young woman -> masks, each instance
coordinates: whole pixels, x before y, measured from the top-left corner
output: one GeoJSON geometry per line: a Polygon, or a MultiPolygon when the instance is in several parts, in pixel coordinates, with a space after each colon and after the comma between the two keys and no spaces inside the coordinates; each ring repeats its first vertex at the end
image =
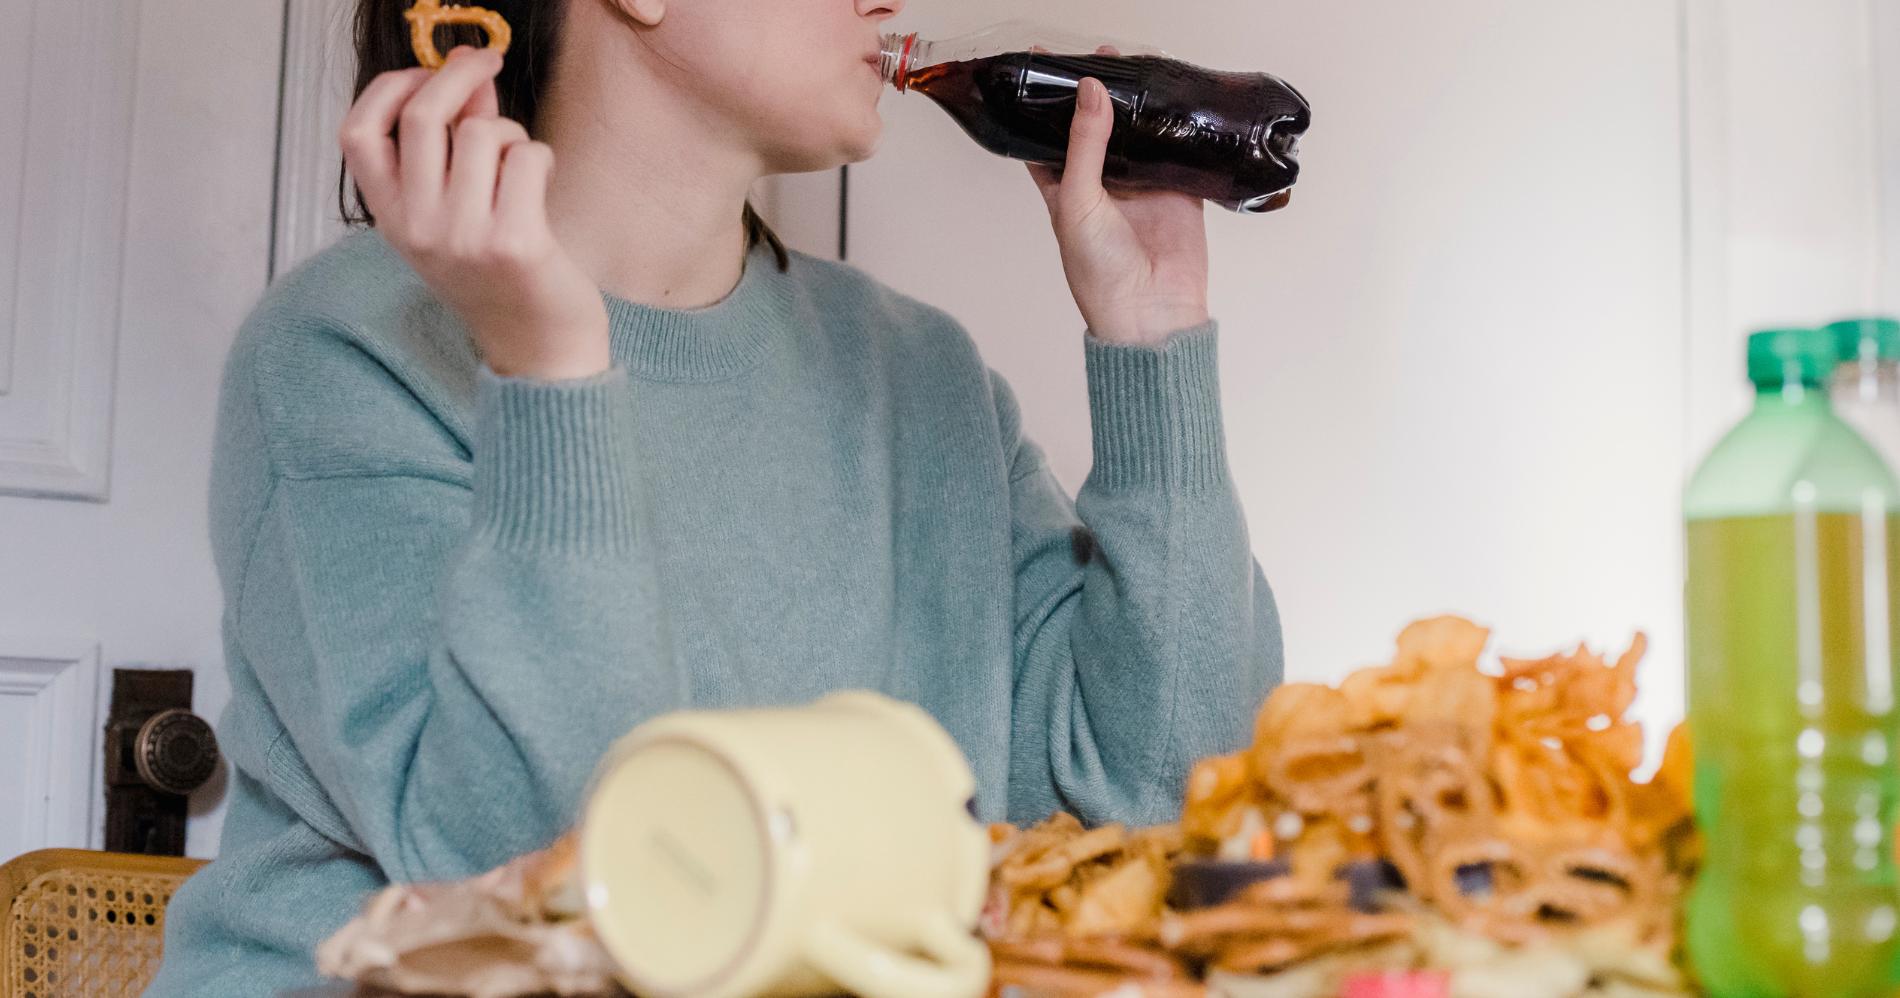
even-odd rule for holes
{"type": "Polygon", "coordinates": [[[1022,428],[1017,402],[954,319],[844,266],[785,251],[744,202],[756,179],[865,160],[879,139],[879,30],[903,0],[488,0],[516,29],[508,57],[463,47],[436,73],[412,68],[403,0],[358,0],[359,93],[340,135],[346,162],[374,223],[277,283],[236,339],[222,389],[211,514],[233,698],[219,729],[233,772],[221,856],[173,899],[157,996],[253,996],[315,982],[312,950],[382,884],[471,875],[547,843],[572,822],[592,766],[612,740],[647,718],[679,708],[800,703],[840,688],[871,688],[924,705],[956,736],[978,776],[981,817],[1030,821],[1065,808],[1091,821],[1171,819],[1193,760],[1243,743],[1251,714],[1280,674],[1280,628],[1228,475],[1217,395],[1216,326],[1207,313],[1203,204],[1184,195],[1106,193],[1100,176],[1113,114],[1098,83],[1085,89],[1064,170],[1035,170],[1086,330],[1024,330],[1025,335],[1084,335],[1095,465],[1077,500],[1066,496],[1022,428]]]}

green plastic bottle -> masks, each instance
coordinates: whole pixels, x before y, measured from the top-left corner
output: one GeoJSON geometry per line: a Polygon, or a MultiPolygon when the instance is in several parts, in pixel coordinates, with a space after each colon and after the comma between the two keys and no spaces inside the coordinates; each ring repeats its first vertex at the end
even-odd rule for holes
{"type": "Polygon", "coordinates": [[[1757,333],[1748,340],[1748,372],[1757,392],[1753,411],[1709,454],[1686,494],[1689,721],[1695,756],[1694,808],[1705,842],[1704,862],[1688,898],[1686,940],[1693,968],[1711,998],[1888,998],[1895,992],[1899,905],[1892,833],[1897,791],[1894,663],[1899,524],[1893,519],[1900,488],[1876,452],[1832,411],[1826,386],[1836,364],[1835,338],[1824,330],[1790,329],[1757,333]]]}

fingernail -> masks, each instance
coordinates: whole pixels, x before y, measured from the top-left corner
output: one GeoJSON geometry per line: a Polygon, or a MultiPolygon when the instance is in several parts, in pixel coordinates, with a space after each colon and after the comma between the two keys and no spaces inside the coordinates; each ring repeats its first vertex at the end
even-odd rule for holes
{"type": "Polygon", "coordinates": [[[1081,99],[1083,110],[1093,113],[1100,108],[1104,87],[1100,82],[1092,78],[1083,80],[1081,99]]]}

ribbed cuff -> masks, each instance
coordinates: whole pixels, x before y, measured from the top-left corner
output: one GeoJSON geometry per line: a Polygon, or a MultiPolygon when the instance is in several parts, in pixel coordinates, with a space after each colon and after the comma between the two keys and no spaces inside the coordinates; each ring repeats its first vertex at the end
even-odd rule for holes
{"type": "Polygon", "coordinates": [[[594,377],[560,381],[545,381],[499,376],[483,364],[478,375],[474,468],[474,526],[504,547],[611,556],[631,551],[635,543],[637,494],[632,452],[632,413],[628,372],[617,366],[594,377]]]}
{"type": "Polygon", "coordinates": [[[1223,485],[1228,475],[1218,389],[1217,320],[1171,334],[1160,346],[1117,346],[1089,335],[1084,342],[1093,435],[1094,463],[1090,478],[1103,487],[1155,486],[1192,491],[1223,485]]]}

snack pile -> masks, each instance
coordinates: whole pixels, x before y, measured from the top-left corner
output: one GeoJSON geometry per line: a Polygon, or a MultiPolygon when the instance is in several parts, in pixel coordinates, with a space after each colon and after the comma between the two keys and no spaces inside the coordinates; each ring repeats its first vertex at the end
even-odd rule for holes
{"type": "MultiPolygon", "coordinates": [[[[1260,710],[1251,746],[1201,763],[1189,776],[1182,821],[1154,828],[1088,827],[1062,813],[1028,829],[994,825],[991,892],[979,926],[995,957],[995,989],[1006,998],[1324,998],[1395,991],[1361,988],[1366,975],[1392,971],[1413,993],[1465,998],[1660,998],[1691,993],[1675,963],[1678,902],[1696,862],[1698,843],[1689,817],[1689,748],[1682,728],[1673,733],[1655,779],[1636,783],[1642,732],[1628,719],[1643,638],[1612,663],[1585,649],[1541,659],[1480,662],[1490,633],[1466,620],[1447,617],[1417,622],[1401,633],[1393,662],[1351,674],[1338,688],[1296,683],[1277,688],[1260,710]]],[[[322,973],[410,993],[449,993],[494,998],[549,992],[566,996],[618,994],[609,959],[585,921],[571,834],[552,847],[460,884],[391,886],[317,952],[322,973]]]]}
{"type": "Polygon", "coordinates": [[[1353,970],[1431,968],[1448,971],[1453,995],[1683,994],[1686,986],[1672,964],[1678,901],[1696,857],[1689,807],[1687,742],[1677,730],[1656,779],[1639,784],[1629,776],[1641,761],[1641,728],[1627,720],[1643,638],[1612,663],[1589,651],[1480,666],[1490,632],[1464,619],[1445,617],[1415,623],[1403,632],[1390,665],[1358,671],[1337,687],[1290,683],[1273,692],[1258,716],[1253,744],[1239,753],[1205,760],[1190,775],[1181,825],[1129,832],[1116,826],[1087,830],[1064,814],[1022,833],[1000,827],[992,895],[983,926],[997,957],[999,983],[1038,996],[1094,996],[1130,985],[1154,997],[1196,994],[1334,996],[1353,970]]]}

